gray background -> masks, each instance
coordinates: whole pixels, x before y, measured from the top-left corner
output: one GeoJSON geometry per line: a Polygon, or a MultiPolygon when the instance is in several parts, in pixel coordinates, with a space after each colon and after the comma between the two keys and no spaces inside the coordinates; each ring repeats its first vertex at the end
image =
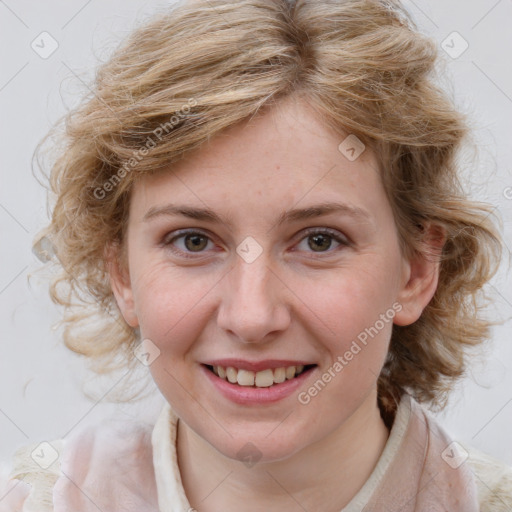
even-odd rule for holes
{"type": "MultiPolygon", "coordinates": [[[[0,349],[0,460],[7,460],[15,448],[24,444],[62,437],[79,425],[99,421],[107,415],[154,420],[163,402],[157,391],[143,403],[114,405],[107,402],[122,375],[110,382],[91,377],[80,358],[63,347],[52,325],[59,319],[59,312],[49,299],[44,275],[34,271],[41,265],[30,250],[34,234],[46,223],[45,192],[32,176],[31,157],[37,143],[56,120],[84,94],[98,60],[105,60],[118,41],[129,33],[135,22],[166,6],[170,2],[133,0],[46,1],[0,0],[0,106],[1,110],[0,139],[0,349]],[[33,40],[38,41],[45,30],[58,42],[58,49],[45,60],[30,47],[33,40]],[[88,401],[81,391],[84,382],[87,389],[96,391],[99,398],[88,401]]],[[[504,230],[509,249],[512,241],[512,76],[510,56],[512,49],[512,0],[435,1],[411,0],[404,2],[422,28],[442,45],[445,39],[455,52],[462,48],[463,40],[450,34],[457,31],[470,47],[455,59],[445,53],[445,81],[460,107],[470,114],[478,143],[478,167],[472,164],[474,152],[468,152],[466,158],[471,174],[473,195],[494,205],[504,221],[504,230]]],[[[440,421],[454,437],[512,464],[512,365],[511,320],[493,330],[493,341],[485,350],[485,356],[477,359],[467,377],[453,394],[446,412],[440,415],[440,421]]],[[[492,317],[504,320],[512,316],[512,280],[510,271],[504,265],[489,290],[493,295],[492,317]]]]}

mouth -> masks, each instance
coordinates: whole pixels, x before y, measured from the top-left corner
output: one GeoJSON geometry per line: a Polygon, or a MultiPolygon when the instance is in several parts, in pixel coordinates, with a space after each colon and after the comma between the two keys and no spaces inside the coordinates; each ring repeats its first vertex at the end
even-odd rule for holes
{"type": "Polygon", "coordinates": [[[270,388],[279,387],[280,384],[296,379],[300,376],[304,376],[315,368],[318,365],[314,364],[285,366],[276,368],[270,368],[258,371],[252,371],[231,366],[224,366],[203,364],[204,367],[219,378],[231,384],[244,388],[270,388]]]}

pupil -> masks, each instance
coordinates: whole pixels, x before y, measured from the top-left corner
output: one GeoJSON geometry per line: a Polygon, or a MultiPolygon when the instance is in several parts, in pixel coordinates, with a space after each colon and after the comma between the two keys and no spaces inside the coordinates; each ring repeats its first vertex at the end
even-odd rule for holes
{"type": "Polygon", "coordinates": [[[201,249],[201,238],[204,243],[205,237],[202,235],[188,235],[185,240],[185,243],[187,247],[187,249],[192,250],[199,248],[201,249]]]}
{"type": "MultiPolygon", "coordinates": [[[[318,235],[313,235],[310,240],[314,240],[314,243],[317,244],[322,248],[322,244],[324,248],[328,248],[330,245],[330,238],[328,235],[320,234],[316,234],[318,235]]],[[[311,243],[309,244],[310,248],[315,249],[312,245],[311,243]]]]}

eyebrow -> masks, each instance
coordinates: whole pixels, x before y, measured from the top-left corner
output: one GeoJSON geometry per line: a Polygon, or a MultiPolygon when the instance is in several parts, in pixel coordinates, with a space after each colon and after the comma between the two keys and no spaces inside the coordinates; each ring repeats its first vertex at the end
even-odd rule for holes
{"type": "MultiPolygon", "coordinates": [[[[300,209],[294,209],[282,212],[277,221],[276,225],[279,226],[287,222],[294,222],[304,220],[335,213],[339,213],[353,218],[359,221],[370,223],[371,219],[370,214],[364,209],[354,206],[341,203],[327,202],[300,209]]],[[[167,204],[167,205],[151,207],[145,214],[142,220],[146,222],[156,217],[163,216],[182,216],[193,219],[210,222],[224,224],[231,227],[231,221],[225,220],[212,210],[208,208],[199,208],[182,205],[167,204]]]]}

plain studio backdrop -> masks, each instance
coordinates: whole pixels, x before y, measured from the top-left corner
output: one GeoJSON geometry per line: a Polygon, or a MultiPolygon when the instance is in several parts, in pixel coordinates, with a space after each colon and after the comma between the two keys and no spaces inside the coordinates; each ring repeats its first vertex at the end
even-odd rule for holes
{"type": "MultiPolygon", "coordinates": [[[[99,60],[105,61],[117,43],[133,29],[136,23],[169,5],[170,1],[146,0],[49,0],[42,2],[23,0],[0,1],[1,62],[0,67],[1,148],[0,153],[0,259],[0,460],[7,461],[15,449],[21,445],[59,438],[83,425],[112,415],[128,419],[154,420],[164,400],[152,385],[153,394],[142,403],[118,405],[107,402],[123,375],[107,384],[89,375],[82,359],[66,349],[52,326],[60,317],[60,311],[50,301],[43,276],[34,272],[42,265],[32,252],[31,244],[35,234],[46,222],[46,192],[34,178],[31,169],[32,155],[37,143],[54,123],[85,94],[99,60]],[[85,380],[87,389],[99,389],[97,400],[88,400],[81,391],[85,380]]],[[[470,114],[477,141],[478,165],[474,149],[467,152],[464,162],[468,169],[469,188],[474,197],[491,203],[502,218],[505,242],[504,264],[488,289],[494,298],[490,313],[503,324],[493,329],[492,342],[485,347],[485,359],[479,358],[452,395],[447,411],[439,415],[440,423],[456,438],[512,464],[512,321],[512,279],[508,264],[512,240],[512,71],[510,64],[512,0],[407,0],[405,4],[422,30],[438,42],[445,64],[444,79],[459,107],[470,114]]],[[[148,370],[141,364],[141,376],[148,370]]]]}

